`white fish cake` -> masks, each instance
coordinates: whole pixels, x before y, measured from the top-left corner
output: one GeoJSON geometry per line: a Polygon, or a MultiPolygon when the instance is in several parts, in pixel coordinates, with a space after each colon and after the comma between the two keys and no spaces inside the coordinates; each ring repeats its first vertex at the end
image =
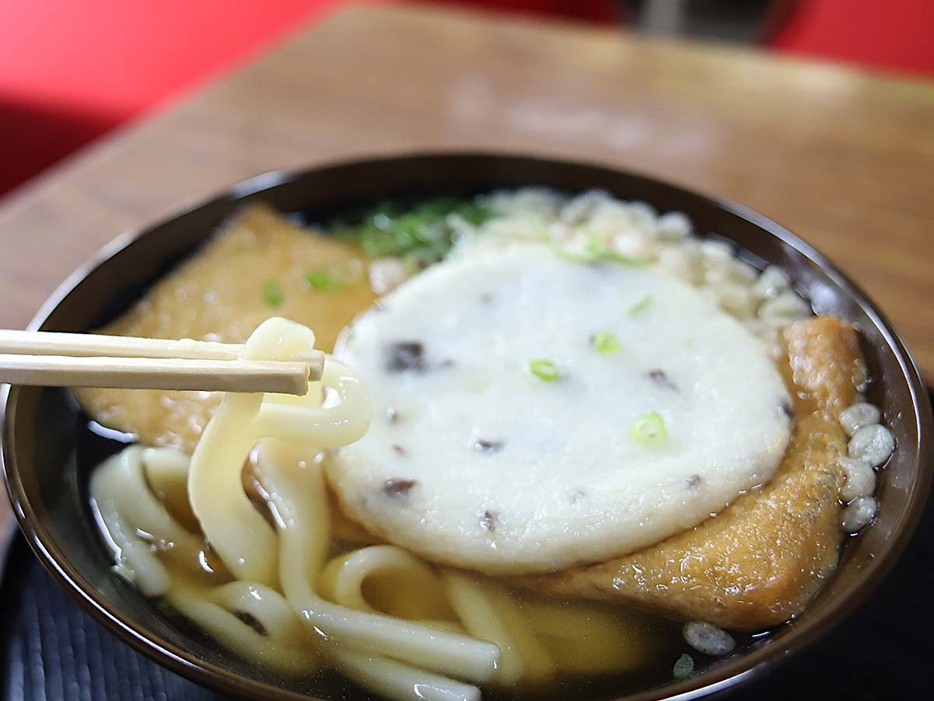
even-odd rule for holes
{"type": "Polygon", "coordinates": [[[569,262],[541,245],[475,253],[443,263],[408,281],[354,323],[339,354],[367,378],[377,416],[364,439],[331,455],[328,474],[346,512],[372,531],[433,561],[491,573],[541,572],[609,559],[644,547],[693,526],[722,509],[741,493],[771,478],[790,438],[789,399],[779,372],[760,341],[698,291],[656,269],[569,262]],[[668,436],[650,443],[633,436],[633,426],[652,411],[659,416],[668,436]],[[530,360],[553,361],[559,378],[549,382],[530,371],[530,360]]]}

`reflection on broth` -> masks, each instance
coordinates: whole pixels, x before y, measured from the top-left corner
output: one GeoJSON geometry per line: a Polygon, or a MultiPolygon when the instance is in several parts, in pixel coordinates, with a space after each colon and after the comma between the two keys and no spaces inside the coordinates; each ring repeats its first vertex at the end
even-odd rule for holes
{"type": "Polygon", "coordinates": [[[107,333],[243,342],[254,359],[284,359],[310,345],[338,352],[356,371],[329,356],[323,377],[304,398],[84,389],[75,393],[93,420],[140,439],[96,468],[91,486],[94,513],[122,576],[243,658],[277,675],[308,679],[316,694],[333,672],[385,698],[469,699],[594,697],[625,693],[696,674],[731,647],[799,613],[835,569],[844,535],[866,525],[875,512],[874,473],[894,447],[856,387],[866,379],[854,329],[836,318],[814,318],[781,269],[752,269],[724,245],[695,238],[688,219],[592,192],[572,197],[530,188],[464,200],[444,198],[413,206],[383,205],[327,223],[328,237],[301,229],[263,205],[243,211],[126,314],[104,329],[107,333]],[[705,322],[737,340],[705,354],[705,322]],[[498,285],[493,273],[521,249],[532,271],[515,265],[498,285]],[[547,407],[572,404],[566,392],[582,404],[562,418],[547,407]],[[586,415],[589,432],[576,437],[574,421],[586,415]],[[608,395],[634,399],[633,406],[609,402],[608,395]],[[578,446],[565,455],[561,438],[578,446]]]}

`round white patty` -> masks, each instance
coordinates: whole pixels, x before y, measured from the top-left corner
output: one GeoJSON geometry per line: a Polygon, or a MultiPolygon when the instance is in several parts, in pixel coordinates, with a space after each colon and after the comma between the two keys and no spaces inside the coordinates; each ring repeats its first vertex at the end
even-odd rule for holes
{"type": "Polygon", "coordinates": [[[779,372],[759,340],[695,289],[656,270],[608,263],[586,264],[564,260],[542,246],[523,246],[477,253],[437,265],[407,282],[355,322],[340,354],[366,378],[374,402],[375,420],[364,439],[333,454],[328,474],[345,510],[370,530],[431,560],[491,573],[521,573],[554,570],[626,554],[692,527],[774,473],[790,437],[789,399],[779,372]],[[532,360],[551,361],[559,376],[550,382],[529,369],[532,360]]]}

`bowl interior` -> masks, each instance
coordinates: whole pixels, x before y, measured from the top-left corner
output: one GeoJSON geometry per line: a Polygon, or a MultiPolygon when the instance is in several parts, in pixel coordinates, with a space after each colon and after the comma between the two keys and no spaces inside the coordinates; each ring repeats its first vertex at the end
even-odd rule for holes
{"type": "MultiPolygon", "coordinates": [[[[917,522],[931,480],[931,416],[922,381],[900,341],[865,296],[810,247],[769,220],[737,206],[721,203],[641,176],[592,166],[510,156],[466,154],[406,157],[350,163],[292,174],[270,174],[245,182],[220,197],[111,245],[103,257],[69,280],[37,317],[33,327],[64,332],[94,329],[127,307],[153,282],[190,253],[236,208],[256,199],[313,221],[344,208],[388,198],[414,198],[442,194],[468,195],[501,187],[544,185],[574,192],[599,187],[622,199],[644,200],[660,211],[682,211],[690,217],[699,233],[715,232],[760,266],[767,262],[783,266],[818,313],[839,315],[860,328],[871,375],[868,398],[882,409],[899,447],[879,480],[880,515],[871,528],[847,544],[839,570],[801,617],[783,626],[742,655],[724,662],[697,678],[626,698],[688,697],[727,686],[760,670],[810,641],[857,606],[895,560],[917,522]]],[[[14,506],[29,541],[49,569],[94,614],[131,643],[177,671],[230,692],[267,697],[294,698],[293,694],[322,694],[341,699],[352,687],[336,679],[288,681],[235,658],[194,630],[163,614],[156,605],[111,573],[109,556],[99,539],[87,503],[88,470],[120,443],[86,430],[85,421],[66,390],[24,387],[9,389],[5,407],[3,464],[14,506]]]]}

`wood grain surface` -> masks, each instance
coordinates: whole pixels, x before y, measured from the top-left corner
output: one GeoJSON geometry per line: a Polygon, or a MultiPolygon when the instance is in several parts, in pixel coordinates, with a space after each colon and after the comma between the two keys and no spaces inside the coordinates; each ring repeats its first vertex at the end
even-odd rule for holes
{"type": "Polygon", "coordinates": [[[316,27],[301,29],[277,50],[92,146],[0,203],[0,327],[21,328],[60,281],[110,239],[238,180],[271,169],[304,166],[348,157],[422,150],[479,149],[568,157],[635,169],[756,208],[809,240],[870,293],[904,336],[929,379],[934,372],[934,84],[873,76],[839,67],[777,57],[747,50],[645,39],[624,33],[408,6],[349,8],[316,27]]]}

